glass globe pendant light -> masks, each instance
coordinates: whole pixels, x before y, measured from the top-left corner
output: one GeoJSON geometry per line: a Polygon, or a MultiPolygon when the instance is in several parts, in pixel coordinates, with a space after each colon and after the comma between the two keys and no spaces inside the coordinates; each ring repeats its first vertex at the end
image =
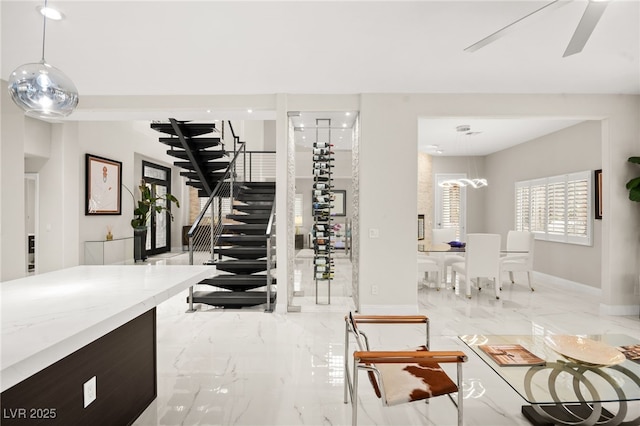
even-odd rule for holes
{"type": "MultiPolygon", "coordinates": [[[[42,52],[42,60],[37,63],[28,63],[20,66],[11,73],[8,84],[8,89],[12,99],[29,116],[42,119],[55,119],[65,117],[72,113],[77,106],[79,98],[77,89],[71,80],[60,70],[45,62],[46,15],[44,16],[42,52]]],[[[47,8],[47,0],[45,0],[45,8],[47,8]]]]}

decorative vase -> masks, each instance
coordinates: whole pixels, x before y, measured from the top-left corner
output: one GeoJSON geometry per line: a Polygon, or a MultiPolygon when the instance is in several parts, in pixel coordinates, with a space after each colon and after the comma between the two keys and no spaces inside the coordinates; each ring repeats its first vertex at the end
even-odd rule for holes
{"type": "Polygon", "coordinates": [[[139,260],[144,261],[147,259],[146,250],[147,227],[138,227],[134,229],[134,262],[139,260]]]}
{"type": "Polygon", "coordinates": [[[113,234],[109,231],[106,235],[106,240],[109,241],[113,240],[113,234]]]}

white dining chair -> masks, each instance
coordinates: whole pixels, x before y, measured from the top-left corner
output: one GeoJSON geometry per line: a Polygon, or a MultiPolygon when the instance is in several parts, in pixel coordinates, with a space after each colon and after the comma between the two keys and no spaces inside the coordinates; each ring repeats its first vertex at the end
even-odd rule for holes
{"type": "MultiPolygon", "coordinates": [[[[432,256],[437,258],[440,263],[441,271],[441,278],[444,284],[446,284],[448,275],[448,270],[451,265],[455,263],[464,261],[464,256],[455,254],[445,253],[432,253],[432,256]]],[[[456,228],[441,228],[435,229],[432,229],[432,244],[448,243],[456,240],[456,228]]]]}
{"type": "Polygon", "coordinates": [[[501,236],[498,234],[468,234],[467,237],[465,258],[463,262],[457,262],[452,265],[452,282],[455,288],[456,277],[458,273],[465,276],[466,290],[466,297],[471,298],[471,282],[474,277],[477,281],[478,290],[481,290],[481,278],[487,278],[492,280],[494,284],[496,300],[500,298],[500,256],[501,236]]]}
{"type": "Polygon", "coordinates": [[[528,231],[514,231],[512,230],[507,233],[506,255],[501,259],[500,264],[501,272],[508,272],[511,283],[515,283],[514,278],[514,272],[526,272],[530,289],[534,292],[532,273],[533,275],[533,262],[535,238],[533,233],[528,231]],[[527,253],[509,253],[518,251],[527,253]]]}
{"type": "Polygon", "coordinates": [[[441,265],[439,261],[435,258],[433,256],[429,256],[423,253],[418,253],[417,258],[417,268],[419,279],[426,285],[428,285],[429,279],[429,273],[435,273],[435,281],[436,289],[439,290],[441,285],[440,272],[441,274],[441,265]]]}

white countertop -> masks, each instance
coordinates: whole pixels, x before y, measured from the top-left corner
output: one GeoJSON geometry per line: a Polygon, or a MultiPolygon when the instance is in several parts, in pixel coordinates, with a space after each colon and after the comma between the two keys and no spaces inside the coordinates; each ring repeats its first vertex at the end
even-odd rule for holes
{"type": "Polygon", "coordinates": [[[104,266],[80,266],[0,283],[1,324],[0,391],[5,390],[142,314],[201,280],[216,274],[215,268],[211,266],[108,265],[104,266]]]}

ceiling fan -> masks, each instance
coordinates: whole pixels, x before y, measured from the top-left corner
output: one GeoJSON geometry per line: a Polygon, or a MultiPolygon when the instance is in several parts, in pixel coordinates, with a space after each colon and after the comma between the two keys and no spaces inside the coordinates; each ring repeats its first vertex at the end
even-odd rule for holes
{"type": "MultiPolygon", "coordinates": [[[[583,15],[563,55],[565,57],[581,52],[605,10],[609,2],[608,0],[589,0],[583,15]]],[[[539,16],[543,11],[546,12],[557,9],[568,4],[574,0],[555,0],[517,20],[464,49],[464,51],[473,52],[487,45],[504,36],[520,25],[528,18],[539,16]]]]}

